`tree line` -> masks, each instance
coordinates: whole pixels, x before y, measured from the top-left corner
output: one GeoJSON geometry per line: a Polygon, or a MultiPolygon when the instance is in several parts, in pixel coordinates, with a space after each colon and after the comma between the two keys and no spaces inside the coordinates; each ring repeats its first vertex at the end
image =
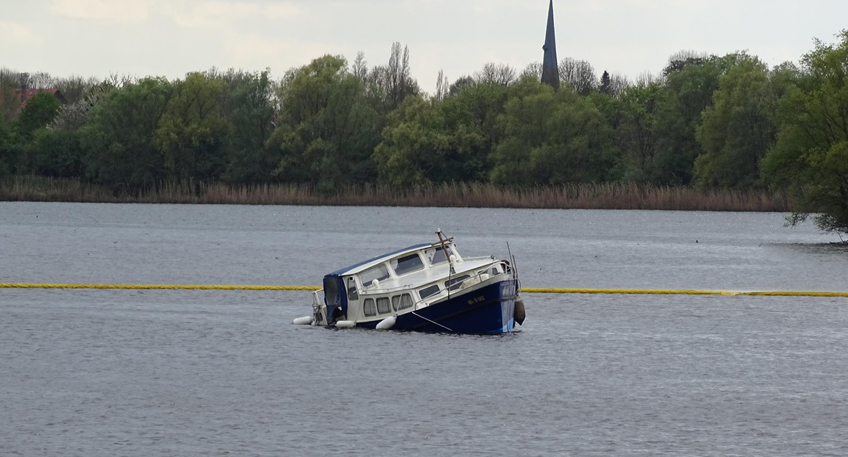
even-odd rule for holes
{"type": "Polygon", "coordinates": [[[848,34],[845,30],[834,44],[818,41],[798,64],[786,63],[772,67],[744,51],[721,56],[684,52],[674,55],[658,75],[646,74],[634,81],[604,71],[599,77],[589,62],[565,58],[560,65],[561,87],[558,91],[540,82],[541,64],[535,63],[520,72],[506,65],[488,64],[478,72],[451,81],[440,71],[434,95],[424,93],[410,72],[410,50],[395,42],[388,63],[370,67],[361,52],[351,64],[342,56],[325,55],[274,80],[269,72],[221,71],[216,69],[188,74],[182,79],[114,77],[101,81],[0,71],[0,177],[14,174],[80,178],[124,193],[169,180],[239,183],[304,183],[327,195],[357,183],[396,186],[456,182],[491,183],[502,186],[554,186],[570,183],[628,182],[672,186],[745,189],[770,187],[791,192],[795,208],[793,223],[813,214],[820,229],[848,232],[848,34]],[[49,93],[38,93],[21,108],[17,91],[24,87],[61,89],[65,104],[49,93]]]}

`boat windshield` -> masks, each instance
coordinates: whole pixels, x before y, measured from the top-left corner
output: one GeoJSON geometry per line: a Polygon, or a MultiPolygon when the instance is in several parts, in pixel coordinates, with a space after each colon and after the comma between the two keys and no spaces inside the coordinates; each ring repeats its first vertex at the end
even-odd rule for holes
{"type": "Polygon", "coordinates": [[[392,260],[391,265],[395,272],[399,276],[424,269],[424,265],[420,257],[417,253],[415,253],[392,260]]]}
{"type": "Polygon", "coordinates": [[[379,264],[360,273],[360,279],[362,283],[363,287],[367,287],[371,285],[374,280],[382,281],[390,277],[389,272],[387,267],[383,264],[379,264]]]}
{"type": "Polygon", "coordinates": [[[440,247],[436,247],[436,248],[428,250],[426,252],[431,265],[434,265],[448,261],[448,257],[453,254],[450,248],[446,248],[448,255],[447,257],[444,250],[440,247]]]}

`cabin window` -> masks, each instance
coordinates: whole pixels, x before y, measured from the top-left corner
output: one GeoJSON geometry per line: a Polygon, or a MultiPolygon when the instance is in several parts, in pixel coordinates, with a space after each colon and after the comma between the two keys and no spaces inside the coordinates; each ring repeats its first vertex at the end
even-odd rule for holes
{"type": "Polygon", "coordinates": [[[491,269],[483,270],[482,270],[477,273],[478,275],[487,274],[494,276],[499,274],[497,267],[492,267],[491,269]]]}
{"type": "Polygon", "coordinates": [[[440,285],[436,284],[419,290],[419,294],[422,299],[424,299],[433,295],[439,293],[439,286],[440,285]]]}
{"type": "Polygon", "coordinates": [[[374,316],[378,313],[373,299],[369,298],[364,300],[363,309],[364,313],[366,317],[374,316]]]}
{"type": "Polygon", "coordinates": [[[449,256],[453,254],[450,248],[446,248],[448,255],[447,257],[445,254],[445,250],[440,247],[435,247],[437,248],[427,251],[428,259],[432,265],[434,265],[445,262],[447,261],[449,256]]]}
{"type": "Polygon", "coordinates": [[[395,272],[399,276],[421,270],[424,268],[423,262],[417,252],[409,255],[391,261],[391,265],[395,272]]]}
{"type": "Polygon", "coordinates": [[[390,311],[389,300],[388,296],[384,298],[377,298],[376,303],[377,305],[377,309],[378,313],[382,314],[389,313],[390,311]]]}
{"type": "Polygon", "coordinates": [[[465,275],[455,278],[449,280],[444,283],[446,290],[454,290],[458,289],[461,285],[463,281],[471,277],[468,275],[465,275]]]}
{"type": "Polygon", "coordinates": [[[360,273],[360,279],[364,287],[368,287],[372,284],[374,280],[382,281],[390,277],[387,266],[383,264],[379,264],[360,273]]]}
{"type": "Polygon", "coordinates": [[[354,278],[350,277],[352,278],[348,278],[348,296],[349,300],[358,300],[358,291],[354,278]]]}
{"type": "Polygon", "coordinates": [[[397,295],[392,297],[392,307],[395,311],[411,308],[413,305],[412,295],[408,294],[397,295]]]}

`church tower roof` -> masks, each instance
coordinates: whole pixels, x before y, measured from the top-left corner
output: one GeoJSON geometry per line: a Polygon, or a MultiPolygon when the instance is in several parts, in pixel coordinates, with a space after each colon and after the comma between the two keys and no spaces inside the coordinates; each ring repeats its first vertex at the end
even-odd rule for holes
{"type": "Polygon", "coordinates": [[[550,0],[545,43],[543,47],[544,53],[542,77],[542,83],[548,84],[558,90],[560,84],[556,46],[556,42],[553,7],[553,0],[550,0]]]}

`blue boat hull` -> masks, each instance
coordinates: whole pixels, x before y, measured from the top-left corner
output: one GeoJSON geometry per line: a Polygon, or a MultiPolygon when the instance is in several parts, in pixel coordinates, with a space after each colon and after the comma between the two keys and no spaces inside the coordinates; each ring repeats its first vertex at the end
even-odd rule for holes
{"type": "MultiPolygon", "coordinates": [[[[517,281],[510,279],[488,285],[472,292],[466,292],[444,301],[410,313],[399,315],[392,330],[473,334],[499,334],[511,331],[514,326],[514,310],[517,293],[517,281]]],[[[379,321],[357,323],[358,327],[375,328],[379,321]]]]}

